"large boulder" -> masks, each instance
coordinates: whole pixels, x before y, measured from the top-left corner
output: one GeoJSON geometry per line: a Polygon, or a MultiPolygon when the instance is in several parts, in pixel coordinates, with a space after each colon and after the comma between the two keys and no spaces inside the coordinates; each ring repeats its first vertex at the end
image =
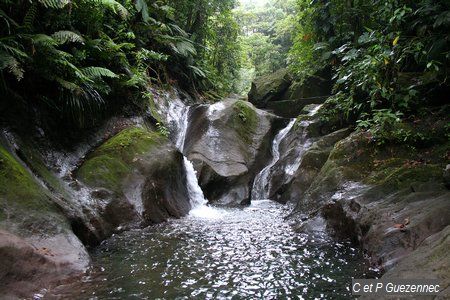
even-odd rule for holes
{"type": "Polygon", "coordinates": [[[269,159],[271,142],[275,133],[286,121],[256,108],[248,102],[234,99],[227,99],[213,105],[207,106],[203,105],[191,109],[189,126],[184,148],[184,152],[193,163],[199,179],[199,183],[208,199],[213,202],[225,204],[245,202],[249,200],[251,181],[256,173],[263,168],[265,159],[269,159]]]}
{"type": "Polygon", "coordinates": [[[71,230],[71,225],[57,205],[57,201],[48,189],[22,163],[18,157],[4,145],[0,145],[0,263],[2,267],[0,273],[0,292],[3,296],[10,295],[25,297],[45,286],[66,280],[72,276],[81,274],[87,269],[89,262],[89,255],[80,241],[71,230]]]}
{"type": "Polygon", "coordinates": [[[101,214],[111,226],[116,227],[134,222],[159,223],[170,217],[180,217],[188,213],[190,208],[188,192],[186,186],[186,177],[182,154],[177,151],[169,140],[160,134],[141,127],[132,127],[124,130],[104,143],[90,154],[77,172],[78,179],[93,189],[106,191],[98,201],[100,205],[101,214]]]}
{"type": "Polygon", "coordinates": [[[256,79],[252,84],[251,89],[248,96],[248,100],[258,108],[266,108],[268,103],[273,101],[277,101],[284,100],[283,96],[289,87],[291,83],[291,78],[289,74],[287,69],[281,69],[273,73],[263,76],[256,79]]]}
{"type": "Polygon", "coordinates": [[[332,86],[331,73],[328,69],[318,73],[305,79],[305,80],[301,82],[297,81],[292,82],[292,83],[283,95],[283,99],[288,100],[292,100],[311,99],[317,97],[327,97],[331,94],[332,90],[332,86]]]}
{"type": "Polygon", "coordinates": [[[299,160],[297,168],[293,172],[291,181],[281,190],[279,192],[279,196],[277,200],[283,203],[290,202],[297,202],[304,197],[305,193],[308,189],[316,177],[327,160],[335,144],[349,135],[351,131],[348,127],[319,137],[307,137],[307,143],[303,143],[303,148],[306,144],[307,148],[301,154],[301,160],[299,160]]]}

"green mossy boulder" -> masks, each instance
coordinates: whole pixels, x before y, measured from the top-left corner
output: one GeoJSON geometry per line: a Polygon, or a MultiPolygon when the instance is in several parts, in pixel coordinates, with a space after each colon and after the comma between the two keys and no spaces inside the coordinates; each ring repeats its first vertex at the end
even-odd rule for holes
{"type": "Polygon", "coordinates": [[[36,292],[44,285],[48,285],[84,272],[89,264],[89,257],[85,248],[71,230],[70,222],[64,215],[59,206],[55,204],[56,198],[25,166],[23,162],[7,147],[0,144],[0,263],[2,267],[0,273],[0,294],[4,296],[11,294],[16,295],[29,296],[32,292],[36,292]]]}
{"type": "Polygon", "coordinates": [[[102,216],[114,227],[123,225],[132,222],[159,223],[170,217],[180,217],[188,213],[190,208],[189,199],[186,188],[186,179],[182,156],[172,145],[168,139],[161,134],[145,128],[137,127],[131,127],[122,131],[104,143],[92,152],[88,156],[77,172],[77,178],[92,188],[99,189],[105,189],[111,192],[110,197],[106,192],[106,199],[101,199],[104,204],[102,209],[102,216]]]}
{"type": "Polygon", "coordinates": [[[282,96],[289,87],[291,83],[291,78],[289,74],[287,69],[281,69],[268,75],[257,78],[252,84],[251,89],[248,95],[248,100],[258,108],[266,108],[268,103],[274,101],[286,100],[282,96]]]}

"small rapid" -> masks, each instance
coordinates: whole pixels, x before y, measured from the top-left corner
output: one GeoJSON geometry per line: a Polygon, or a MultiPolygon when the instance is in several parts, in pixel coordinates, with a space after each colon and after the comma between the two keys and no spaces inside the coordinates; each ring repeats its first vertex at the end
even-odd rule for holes
{"type": "Polygon", "coordinates": [[[254,200],[269,199],[270,182],[271,168],[277,163],[280,158],[280,151],[279,149],[281,141],[283,140],[290,131],[294,125],[297,119],[292,119],[285,128],[281,130],[275,137],[273,141],[272,148],[272,159],[270,163],[255,177],[253,186],[252,191],[251,199],[254,200]]]}

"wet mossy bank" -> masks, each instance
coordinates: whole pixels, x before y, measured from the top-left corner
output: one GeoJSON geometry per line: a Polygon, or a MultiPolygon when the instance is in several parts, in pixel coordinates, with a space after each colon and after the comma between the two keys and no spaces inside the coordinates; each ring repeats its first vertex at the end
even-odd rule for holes
{"type": "Polygon", "coordinates": [[[89,149],[89,145],[80,145],[88,154],[72,161],[69,153],[62,153],[48,149],[36,140],[5,131],[2,135],[0,149],[0,263],[4,267],[0,273],[0,293],[6,297],[28,297],[42,288],[51,288],[84,273],[91,262],[86,247],[97,244],[115,232],[161,222],[171,217],[180,217],[186,214],[190,208],[186,187],[186,176],[182,156],[167,138],[157,131],[143,125],[134,125],[129,121],[127,126],[118,126],[119,130],[96,147],[89,149]],[[66,162],[70,163],[71,172],[62,172],[66,162]],[[53,165],[55,161],[59,162],[58,166],[53,165]]]}
{"type": "Polygon", "coordinates": [[[320,137],[315,146],[305,153],[298,173],[289,186],[282,191],[282,199],[293,199],[297,205],[294,215],[298,220],[299,230],[311,230],[320,218],[324,220],[328,230],[338,237],[349,238],[361,246],[370,258],[372,264],[382,270],[387,271],[386,276],[394,274],[400,278],[438,278],[445,290],[449,285],[450,279],[449,254],[441,251],[442,247],[449,247],[448,230],[450,223],[450,194],[448,178],[448,165],[450,161],[450,142],[448,138],[448,108],[436,108],[434,112],[420,120],[401,125],[412,129],[414,133],[429,137],[425,141],[399,142],[394,134],[386,138],[386,142],[382,143],[368,131],[355,131],[348,136],[330,147],[330,135],[320,137]],[[425,254],[429,259],[420,262],[420,268],[414,263],[425,254]],[[437,265],[437,260],[441,262],[438,268],[433,266],[437,265]]]}

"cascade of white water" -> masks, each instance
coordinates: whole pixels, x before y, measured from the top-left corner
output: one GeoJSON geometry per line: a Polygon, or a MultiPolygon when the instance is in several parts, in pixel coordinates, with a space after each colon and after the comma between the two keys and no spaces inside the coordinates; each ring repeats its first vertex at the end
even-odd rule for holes
{"type": "MultiPolygon", "coordinates": [[[[184,155],[183,161],[186,172],[186,181],[190,204],[191,204],[191,209],[190,214],[199,217],[214,217],[216,214],[213,209],[207,206],[208,201],[205,197],[198,182],[196,172],[191,161],[184,155]]],[[[180,152],[183,153],[189,122],[189,116],[190,106],[185,106],[179,102],[174,102],[169,108],[167,112],[167,119],[173,126],[172,130],[174,134],[173,140],[180,152]]]]}
{"type": "MultiPolygon", "coordinates": [[[[280,144],[286,137],[293,127],[297,120],[293,119],[287,126],[278,133],[274,139],[272,147],[272,153],[273,157],[271,162],[256,176],[253,185],[251,199],[254,200],[266,199],[270,197],[271,189],[272,189],[271,182],[273,175],[273,171],[277,165],[281,162],[280,155],[280,144]]],[[[282,164],[285,164],[284,169],[284,174],[278,175],[283,177],[281,182],[284,184],[289,182],[293,178],[301,163],[305,152],[312,146],[314,139],[307,137],[307,127],[312,124],[313,120],[302,120],[304,121],[297,122],[298,129],[297,131],[302,133],[298,138],[298,145],[291,151],[295,151],[295,159],[292,161],[283,161],[282,164]]],[[[316,105],[310,109],[307,115],[310,117],[316,115],[322,105],[316,105]]]]}
{"type": "Polygon", "coordinates": [[[255,177],[253,185],[251,199],[255,200],[267,199],[270,188],[270,173],[271,169],[278,161],[280,157],[279,147],[281,142],[287,135],[294,125],[296,120],[292,119],[286,127],[279,132],[276,136],[273,141],[272,148],[272,155],[273,157],[271,163],[268,165],[255,177]]]}

